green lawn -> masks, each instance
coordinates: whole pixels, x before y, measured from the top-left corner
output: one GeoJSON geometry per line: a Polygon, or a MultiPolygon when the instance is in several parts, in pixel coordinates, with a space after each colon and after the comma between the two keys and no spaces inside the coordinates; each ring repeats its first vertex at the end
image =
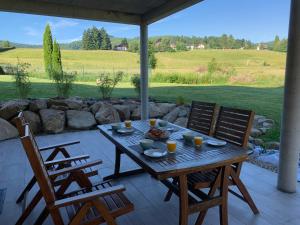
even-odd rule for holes
{"type": "MultiPolygon", "coordinates": [[[[165,101],[170,101],[174,102],[178,96],[183,96],[187,103],[196,100],[214,102],[220,105],[232,106],[242,108],[252,109],[258,114],[264,115],[275,120],[276,124],[275,128],[264,137],[265,140],[279,140],[279,135],[280,119],[282,107],[282,102],[283,88],[272,85],[265,86],[261,85],[251,86],[208,85],[197,86],[193,85],[166,84],[160,83],[152,83],[150,86],[150,96],[158,100],[165,101]]],[[[38,97],[53,97],[57,95],[54,87],[49,80],[35,78],[31,78],[32,86],[32,90],[29,97],[35,98],[38,97]]],[[[90,97],[100,97],[94,82],[76,82],[71,95],[73,96],[90,97]]],[[[5,100],[17,98],[14,85],[11,76],[0,76],[0,99],[5,100]]],[[[112,97],[137,97],[132,87],[129,83],[121,83],[115,90],[112,97]]]]}
{"type": "MultiPolygon", "coordinates": [[[[189,74],[194,74],[198,71],[205,71],[209,62],[215,57],[217,61],[224,69],[230,68],[234,68],[237,73],[236,77],[229,82],[229,84],[257,84],[282,85],[284,75],[286,54],[272,51],[240,50],[193,50],[195,51],[177,52],[164,52],[156,53],[157,61],[157,65],[156,69],[152,71],[153,75],[162,73],[164,74],[179,73],[185,76],[189,74]]],[[[94,50],[90,51],[82,50],[62,50],[62,61],[64,70],[78,73],[79,79],[85,79],[89,77],[96,77],[100,72],[107,71],[114,71],[121,70],[127,73],[139,73],[139,55],[136,53],[113,51],[94,50]]],[[[43,57],[43,53],[42,49],[27,49],[18,48],[10,51],[0,53],[0,64],[10,64],[15,65],[18,59],[22,62],[26,62],[31,64],[30,70],[35,76],[46,77],[44,73],[43,57]]]]}

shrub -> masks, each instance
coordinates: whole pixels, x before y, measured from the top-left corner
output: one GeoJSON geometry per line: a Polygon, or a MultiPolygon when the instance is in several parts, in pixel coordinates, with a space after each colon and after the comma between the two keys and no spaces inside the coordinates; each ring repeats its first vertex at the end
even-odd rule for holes
{"type": "Polygon", "coordinates": [[[15,85],[19,96],[22,100],[23,99],[27,98],[31,88],[31,84],[29,79],[29,75],[27,71],[27,70],[30,66],[30,64],[28,63],[20,63],[18,59],[18,62],[14,72],[13,75],[15,81],[15,85]]]}
{"type": "Polygon", "coordinates": [[[101,73],[99,77],[96,82],[98,87],[98,89],[101,94],[103,99],[110,99],[113,91],[116,85],[121,81],[123,76],[123,72],[119,71],[114,74],[108,73],[101,73]]]}
{"type": "Polygon", "coordinates": [[[51,76],[54,81],[57,91],[58,97],[68,97],[73,86],[73,83],[75,79],[75,75],[71,73],[59,72],[52,70],[50,71],[51,75],[51,76]]]}
{"type": "Polygon", "coordinates": [[[0,75],[5,75],[5,72],[1,66],[0,67],[0,75]]]}
{"type": "Polygon", "coordinates": [[[182,96],[178,96],[176,99],[176,104],[179,105],[184,105],[186,101],[184,97],[182,96]]]}
{"type": "Polygon", "coordinates": [[[131,82],[135,89],[135,90],[139,97],[140,97],[141,89],[140,85],[141,85],[140,79],[140,75],[136,74],[131,77],[131,82]]]}
{"type": "Polygon", "coordinates": [[[211,74],[215,73],[219,68],[219,66],[215,58],[211,58],[213,59],[208,63],[208,73],[211,74]]]}

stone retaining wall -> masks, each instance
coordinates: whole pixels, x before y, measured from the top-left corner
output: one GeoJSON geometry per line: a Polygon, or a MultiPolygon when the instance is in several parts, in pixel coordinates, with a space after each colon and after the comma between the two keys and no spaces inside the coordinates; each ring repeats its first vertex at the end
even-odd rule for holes
{"type": "MultiPolygon", "coordinates": [[[[15,127],[14,119],[21,109],[24,113],[25,118],[29,123],[34,134],[47,133],[58,133],[70,130],[85,130],[95,128],[97,124],[103,124],[119,122],[130,119],[135,120],[140,119],[140,102],[135,100],[123,99],[107,101],[101,101],[93,99],[84,99],[76,97],[65,99],[43,99],[21,100],[13,100],[1,103],[0,106],[0,140],[17,137],[18,133],[15,127]]],[[[167,103],[149,102],[149,112],[151,118],[160,118],[182,126],[186,126],[190,108],[190,105],[178,105],[171,103],[167,103]]],[[[273,149],[279,148],[279,143],[275,142],[265,143],[259,137],[264,134],[273,127],[274,121],[263,116],[256,115],[254,121],[249,142],[249,148],[253,148],[257,145],[269,145],[273,149]]]]}

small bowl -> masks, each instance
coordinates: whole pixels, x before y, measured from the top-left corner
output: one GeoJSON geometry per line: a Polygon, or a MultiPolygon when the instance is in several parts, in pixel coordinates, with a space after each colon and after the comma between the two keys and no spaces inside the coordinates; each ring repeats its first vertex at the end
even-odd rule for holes
{"type": "Polygon", "coordinates": [[[158,123],[159,126],[162,127],[166,127],[168,125],[168,121],[162,120],[161,119],[158,123]]]}
{"type": "Polygon", "coordinates": [[[154,142],[153,140],[147,139],[143,139],[141,140],[140,141],[140,146],[144,149],[142,150],[146,150],[152,148],[152,146],[154,142]]]}
{"type": "Polygon", "coordinates": [[[182,135],[185,142],[189,142],[189,143],[193,142],[194,136],[192,132],[187,132],[182,135]]]}
{"type": "Polygon", "coordinates": [[[120,129],[121,128],[121,124],[119,123],[117,124],[112,124],[111,126],[112,130],[116,131],[120,129]]]}

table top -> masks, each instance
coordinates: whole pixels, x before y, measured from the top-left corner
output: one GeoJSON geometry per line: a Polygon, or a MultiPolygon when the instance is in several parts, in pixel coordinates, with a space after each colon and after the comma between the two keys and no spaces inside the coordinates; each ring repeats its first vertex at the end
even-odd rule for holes
{"type": "MultiPolygon", "coordinates": [[[[195,135],[202,137],[204,142],[198,150],[193,145],[185,143],[182,138],[182,134],[191,130],[169,123],[168,128],[174,128],[168,140],[173,140],[177,142],[176,153],[169,153],[165,156],[160,158],[151,158],[143,154],[143,151],[139,144],[140,140],[145,138],[145,134],[150,128],[149,121],[145,120],[140,120],[138,121],[132,121],[132,126],[134,129],[134,133],[127,135],[123,135],[111,130],[111,124],[101,125],[98,126],[100,132],[121,150],[152,175],[158,179],[164,179],[184,174],[187,174],[210,169],[239,162],[245,161],[248,157],[247,150],[241,147],[228,143],[224,146],[220,147],[210,146],[205,142],[210,139],[214,140],[215,138],[199,133],[192,131],[195,135]]],[[[166,142],[155,141],[154,146],[161,149],[166,149],[166,142]]]]}

